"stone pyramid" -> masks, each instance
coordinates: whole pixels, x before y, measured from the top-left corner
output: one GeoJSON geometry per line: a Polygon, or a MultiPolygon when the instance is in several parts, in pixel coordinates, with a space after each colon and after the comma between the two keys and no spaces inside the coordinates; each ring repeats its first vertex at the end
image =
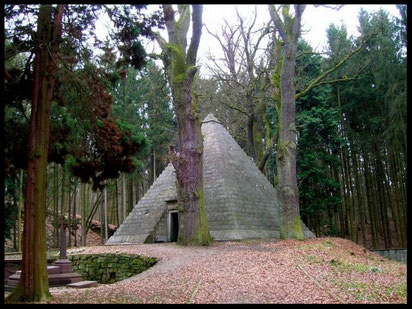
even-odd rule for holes
{"type": "MultiPolygon", "coordinates": [[[[204,138],[203,169],[205,201],[208,225],[213,240],[235,240],[253,238],[279,238],[279,221],[277,196],[276,191],[272,185],[221,124],[213,115],[209,114],[202,123],[202,131],[204,138]]],[[[169,241],[175,241],[177,230],[177,212],[176,179],[173,165],[169,164],[152,185],[114,234],[105,244],[132,243],[143,243],[169,241]]],[[[302,223],[305,237],[314,237],[313,233],[302,223]]]]}

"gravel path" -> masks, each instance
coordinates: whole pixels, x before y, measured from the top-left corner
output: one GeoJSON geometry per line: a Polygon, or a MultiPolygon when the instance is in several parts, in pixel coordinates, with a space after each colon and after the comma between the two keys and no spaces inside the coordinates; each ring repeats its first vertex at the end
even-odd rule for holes
{"type": "MultiPolygon", "coordinates": [[[[301,250],[303,244],[316,244],[326,240],[316,239],[303,242],[292,240],[281,241],[275,240],[259,240],[236,242],[217,242],[208,247],[181,247],[173,243],[88,247],[81,253],[128,253],[155,257],[159,260],[156,265],[144,272],[135,276],[119,282],[82,290],[63,288],[50,288],[53,298],[52,303],[326,303],[359,302],[352,297],[333,289],[321,276],[316,274],[317,270],[311,271],[311,264],[306,263],[301,250]]],[[[359,258],[365,259],[361,248],[355,245],[350,251],[359,258]]],[[[404,268],[406,282],[406,264],[404,268]]],[[[349,241],[341,240],[345,243],[349,241]]]]}

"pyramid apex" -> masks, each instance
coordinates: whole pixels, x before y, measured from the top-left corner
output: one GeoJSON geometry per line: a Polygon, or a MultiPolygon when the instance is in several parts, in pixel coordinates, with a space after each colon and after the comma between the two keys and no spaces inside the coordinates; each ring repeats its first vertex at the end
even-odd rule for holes
{"type": "Polygon", "coordinates": [[[211,113],[209,113],[204,119],[202,123],[213,122],[215,122],[221,124],[215,116],[211,113]]]}

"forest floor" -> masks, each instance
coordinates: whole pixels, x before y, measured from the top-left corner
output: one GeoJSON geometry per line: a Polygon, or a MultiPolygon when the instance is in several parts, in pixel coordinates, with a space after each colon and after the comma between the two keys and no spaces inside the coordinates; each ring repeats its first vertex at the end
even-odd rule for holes
{"type": "Polygon", "coordinates": [[[82,254],[103,253],[127,253],[154,257],[159,260],[154,266],[142,273],[114,284],[101,284],[97,287],[85,289],[49,288],[53,298],[47,303],[302,303],[306,304],[319,303],[406,303],[407,269],[406,264],[386,259],[346,239],[326,237],[301,241],[293,240],[252,240],[217,242],[208,247],[183,247],[173,243],[84,247],[82,254]]]}

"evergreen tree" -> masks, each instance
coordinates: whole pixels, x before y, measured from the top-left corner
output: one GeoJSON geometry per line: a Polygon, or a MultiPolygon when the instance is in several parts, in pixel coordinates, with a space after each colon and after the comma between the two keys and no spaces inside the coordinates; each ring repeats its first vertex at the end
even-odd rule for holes
{"type": "MultiPolygon", "coordinates": [[[[61,164],[70,159],[73,173],[86,182],[92,179],[95,189],[101,187],[105,179],[118,177],[119,172],[129,172],[133,170],[134,164],[130,156],[143,148],[146,143],[144,136],[116,123],[110,116],[112,100],[107,88],[115,74],[101,75],[95,68],[89,46],[79,43],[93,37],[91,30],[94,25],[93,21],[100,6],[84,5],[7,5],[4,10],[7,22],[6,39],[9,43],[6,47],[6,61],[9,65],[4,71],[7,82],[5,86],[8,97],[8,121],[12,123],[12,114],[18,114],[31,121],[28,126],[24,121],[20,121],[21,139],[9,140],[6,148],[7,164],[6,170],[11,171],[17,168],[24,168],[27,161],[27,181],[25,197],[23,253],[22,275],[18,285],[12,294],[8,297],[8,301],[25,300],[31,301],[50,297],[46,269],[46,241],[45,228],[46,204],[47,163],[53,161],[61,164]],[[9,64],[14,58],[25,53],[25,67],[9,64]],[[52,108],[60,114],[51,116],[52,101],[59,102],[59,108],[52,108]],[[33,26],[29,19],[37,16],[37,31],[32,30],[33,26]],[[30,148],[17,156],[15,152],[23,149],[26,142],[30,148]],[[20,156],[20,162],[15,159],[20,156]]],[[[144,63],[144,53],[137,55],[142,49],[133,49],[124,58],[140,68],[144,63]]]]}
{"type": "MultiPolygon", "coordinates": [[[[336,235],[337,231],[336,225],[332,218],[333,214],[339,211],[341,205],[340,196],[340,185],[333,173],[339,166],[340,162],[338,154],[342,141],[338,133],[339,115],[337,109],[329,105],[329,98],[331,90],[331,85],[325,85],[314,89],[296,102],[297,114],[296,119],[298,135],[297,158],[298,182],[299,188],[301,215],[303,220],[311,230],[318,234],[336,235]]],[[[303,84],[322,73],[323,60],[320,55],[315,55],[310,46],[302,40],[298,46],[297,71],[298,71],[297,84],[303,84]]]]}
{"type": "Polygon", "coordinates": [[[31,115],[29,128],[28,147],[27,180],[25,196],[25,215],[23,235],[23,250],[22,269],[20,279],[15,289],[8,297],[8,301],[22,300],[27,301],[35,301],[50,298],[49,288],[46,267],[46,233],[45,226],[46,208],[47,162],[49,132],[50,108],[52,101],[57,66],[56,59],[61,39],[62,22],[64,9],[64,5],[58,5],[56,9],[49,5],[41,5],[38,12],[37,31],[33,38],[35,42],[34,53],[34,63],[31,108],[31,115]]]}

